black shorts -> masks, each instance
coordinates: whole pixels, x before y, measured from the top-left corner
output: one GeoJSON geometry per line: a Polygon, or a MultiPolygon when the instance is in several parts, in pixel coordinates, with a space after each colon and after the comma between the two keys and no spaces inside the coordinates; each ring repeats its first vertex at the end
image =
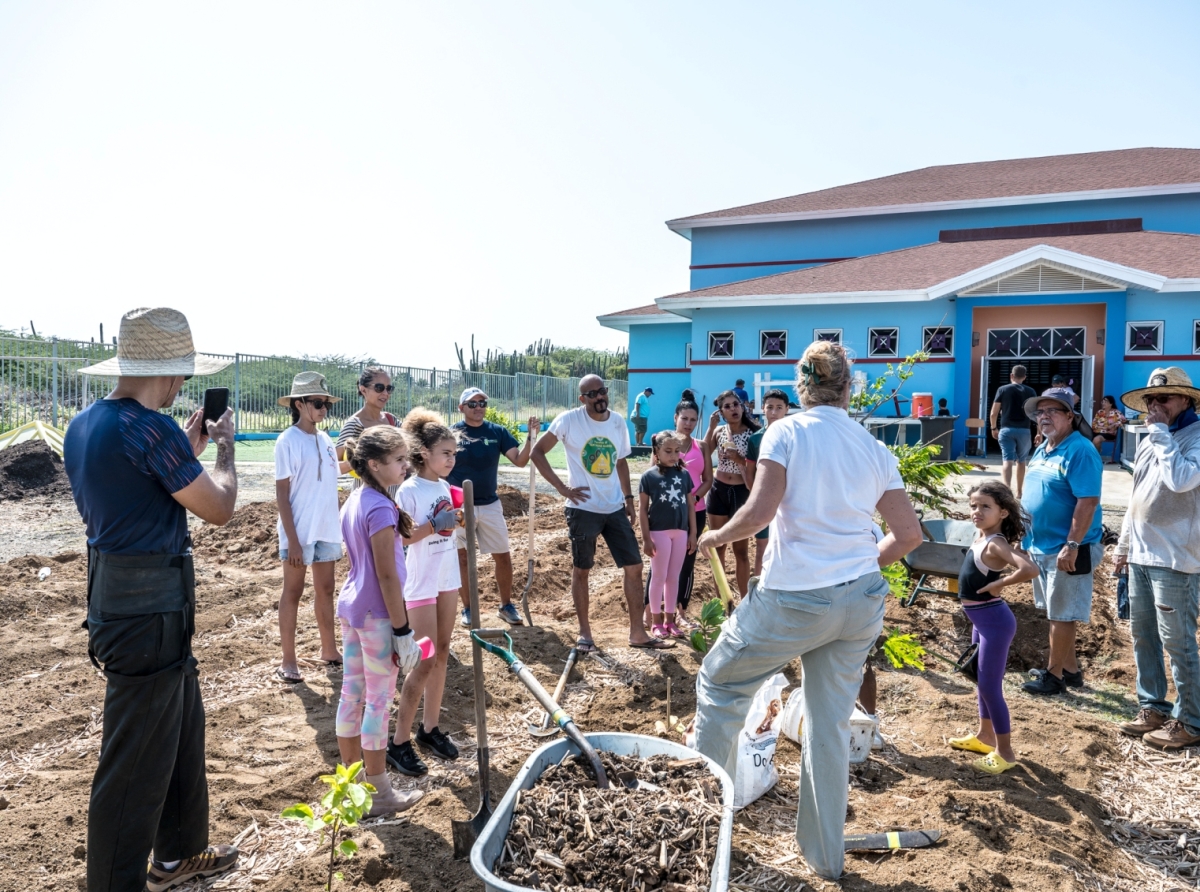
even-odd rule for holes
{"type": "Polygon", "coordinates": [[[597,538],[602,535],[615,563],[619,567],[642,564],[641,551],[632,527],[625,512],[620,510],[607,515],[569,507],[565,511],[572,552],[574,568],[589,570],[594,566],[597,538]]]}
{"type": "Polygon", "coordinates": [[[714,480],[710,492],[706,498],[706,508],[709,515],[731,517],[742,507],[746,504],[749,496],[749,491],[745,484],[728,484],[718,480],[714,480]]]}

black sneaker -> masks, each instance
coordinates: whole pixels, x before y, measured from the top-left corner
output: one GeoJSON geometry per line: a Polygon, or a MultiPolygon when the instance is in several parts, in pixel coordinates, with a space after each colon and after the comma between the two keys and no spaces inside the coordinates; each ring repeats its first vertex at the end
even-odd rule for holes
{"type": "Polygon", "coordinates": [[[1066,686],[1063,679],[1047,671],[1038,678],[1022,685],[1023,690],[1031,694],[1048,695],[1055,695],[1065,692],[1066,686]]]}
{"type": "Polygon", "coordinates": [[[419,724],[415,740],[423,749],[431,751],[435,755],[445,760],[455,760],[459,755],[459,751],[447,735],[440,731],[438,726],[427,732],[425,730],[423,724],[419,724]]]}
{"type": "Polygon", "coordinates": [[[390,740],[387,745],[387,761],[394,769],[403,774],[412,777],[418,777],[424,775],[428,772],[428,768],[415,751],[410,740],[398,745],[390,740]]]}
{"type": "MultiPolygon", "coordinates": [[[[1084,686],[1082,669],[1072,673],[1070,670],[1063,670],[1062,680],[1066,687],[1077,688],[1083,688],[1084,686]]],[[[1030,670],[1029,675],[1036,679],[1044,676],[1048,670],[1039,668],[1030,670]]]]}

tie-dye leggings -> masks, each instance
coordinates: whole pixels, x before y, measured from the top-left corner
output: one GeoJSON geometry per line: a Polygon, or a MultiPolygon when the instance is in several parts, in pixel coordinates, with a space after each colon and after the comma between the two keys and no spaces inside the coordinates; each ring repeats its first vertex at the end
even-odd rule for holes
{"type": "Polygon", "coordinates": [[[385,750],[388,738],[390,708],[397,681],[398,668],[393,649],[390,618],[377,619],[368,615],[362,628],[356,628],[341,620],[343,643],[343,682],[336,718],[336,733],[338,737],[351,738],[361,736],[361,749],[374,751],[385,750]]]}

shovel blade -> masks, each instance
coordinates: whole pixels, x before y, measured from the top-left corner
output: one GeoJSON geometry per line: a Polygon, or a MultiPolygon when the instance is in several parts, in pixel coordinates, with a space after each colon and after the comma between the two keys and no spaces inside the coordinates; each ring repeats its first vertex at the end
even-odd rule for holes
{"type": "Polygon", "coordinates": [[[867,835],[845,836],[844,847],[846,851],[880,851],[894,849],[905,849],[926,847],[937,842],[940,837],[940,830],[917,830],[915,831],[897,831],[867,835]]]}
{"type": "Polygon", "coordinates": [[[489,804],[482,804],[478,813],[469,821],[452,821],[453,859],[461,860],[469,857],[471,850],[479,836],[492,816],[492,811],[489,804]]]}

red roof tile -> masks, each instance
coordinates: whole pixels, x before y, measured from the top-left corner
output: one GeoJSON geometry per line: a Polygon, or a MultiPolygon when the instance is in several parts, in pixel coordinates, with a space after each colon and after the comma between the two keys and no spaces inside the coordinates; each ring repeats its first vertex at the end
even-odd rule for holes
{"type": "Polygon", "coordinates": [[[1046,245],[1169,278],[1200,278],[1200,235],[1148,231],[1144,232],[952,243],[936,243],[725,284],[667,296],[701,298],[817,294],[871,291],[905,291],[926,289],[1032,247],[1046,245]]]}
{"type": "Polygon", "coordinates": [[[1133,149],[939,166],[935,166],[798,195],[667,221],[672,228],[687,229],[687,224],[722,218],[843,211],[848,209],[889,207],[938,202],[953,202],[1103,190],[1200,183],[1200,149],[1160,148],[1139,148],[1133,149]]]}

